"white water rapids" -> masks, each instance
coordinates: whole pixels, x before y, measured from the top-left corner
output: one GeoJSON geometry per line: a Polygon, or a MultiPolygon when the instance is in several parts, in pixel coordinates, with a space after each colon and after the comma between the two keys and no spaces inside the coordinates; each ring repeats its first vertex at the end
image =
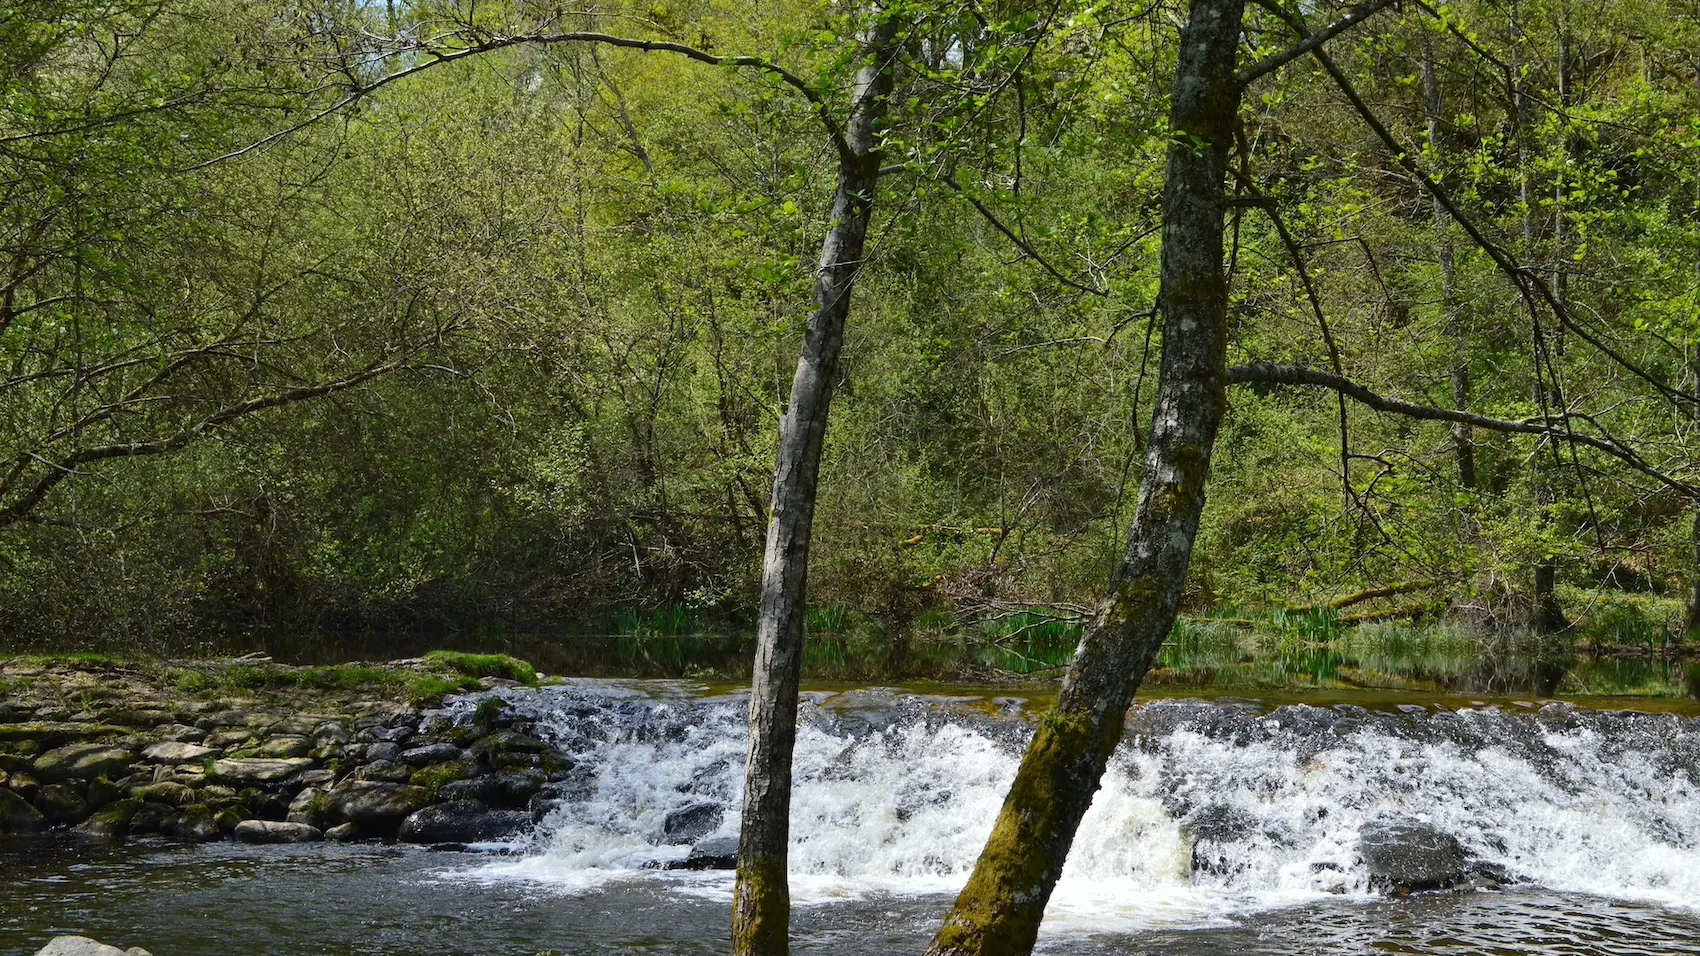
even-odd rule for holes
{"type": "MultiPolygon", "coordinates": [[[[1047,916],[1047,931],[1090,932],[1220,923],[1246,913],[1329,898],[1371,896],[1369,876],[1357,848],[1364,827],[1390,821],[1420,822],[1454,835],[1474,861],[1499,866],[1516,884],[1700,910],[1700,721],[1673,716],[1579,711],[1556,703],[1539,710],[1427,710],[1418,714],[1163,700],[1140,706],[1080,832],[1047,916]]],[[[1030,730],[1011,705],[1003,717],[957,702],[866,690],[805,703],[797,749],[791,856],[793,895],[797,903],[952,893],[965,881],[1001,804],[1030,730]]],[[[690,846],[667,842],[668,814],[704,804],[724,808],[708,836],[736,834],[745,744],[742,697],[702,699],[680,690],[636,692],[615,684],[585,682],[551,690],[503,692],[512,708],[538,721],[532,731],[574,758],[573,793],[546,815],[528,853],[481,868],[480,879],[537,881],[583,891],[617,880],[666,880],[682,892],[726,896],[730,874],[659,871],[655,866],[684,858],[690,846]]],[[[465,720],[476,701],[462,701],[454,714],[465,720]]]]}

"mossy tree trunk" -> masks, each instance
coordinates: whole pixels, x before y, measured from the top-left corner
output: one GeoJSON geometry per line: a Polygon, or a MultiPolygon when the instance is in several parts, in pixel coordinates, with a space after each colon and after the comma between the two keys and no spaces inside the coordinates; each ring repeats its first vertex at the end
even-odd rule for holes
{"type": "Polygon", "coordinates": [[[880,171],[876,128],[884,117],[891,86],[891,51],[895,41],[896,19],[887,15],[874,25],[866,42],[840,158],[837,189],[814,286],[815,311],[809,321],[781,431],[765,552],[757,647],[749,715],[750,735],[733,910],[733,951],[740,956],[782,956],[788,952],[789,893],[786,874],[792,768],[804,626],[806,579],[821,454],[853,288],[860,269],[880,171]]]}
{"type": "Polygon", "coordinates": [[[1164,344],[1158,397],[1135,520],[1109,596],[1102,604],[1069,669],[1056,710],[1044,719],[1029,747],[978,864],[930,948],[930,954],[1026,954],[1031,951],[1045,909],[1079,825],[1120,737],[1133,695],[1174,623],[1203,506],[1212,448],[1225,405],[1228,286],[1224,270],[1225,173],[1242,93],[1234,75],[1245,0],[1194,0],[1181,35],[1171,111],[1172,136],[1163,201],[1163,243],[1160,296],[1164,344]]]}

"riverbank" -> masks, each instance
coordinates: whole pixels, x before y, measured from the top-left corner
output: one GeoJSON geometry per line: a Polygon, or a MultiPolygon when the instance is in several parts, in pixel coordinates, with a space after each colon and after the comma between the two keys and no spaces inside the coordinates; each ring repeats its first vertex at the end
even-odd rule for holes
{"type": "Polygon", "coordinates": [[[0,834],[33,835],[57,828],[96,838],[161,835],[192,844],[230,838],[255,843],[393,839],[436,844],[499,839],[525,828],[549,809],[546,787],[568,778],[572,764],[529,733],[530,723],[497,707],[483,708],[457,723],[436,708],[447,694],[540,682],[530,665],[504,656],[440,653],[389,663],[303,669],[251,659],[172,664],[101,657],[13,658],[0,663],[0,834]]]}

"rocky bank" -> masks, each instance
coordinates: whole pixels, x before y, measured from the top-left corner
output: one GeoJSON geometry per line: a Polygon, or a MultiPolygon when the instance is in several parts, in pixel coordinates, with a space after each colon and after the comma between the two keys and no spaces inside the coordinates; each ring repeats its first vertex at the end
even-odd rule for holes
{"type": "Polygon", "coordinates": [[[0,662],[0,835],[34,835],[55,831],[106,839],[157,835],[187,842],[233,839],[256,843],[292,843],[321,840],[394,840],[434,844],[502,840],[528,827],[551,807],[549,785],[569,779],[573,761],[529,734],[530,722],[492,702],[458,723],[445,717],[419,688],[469,690],[515,684],[510,678],[470,676],[438,661],[413,660],[349,669],[294,669],[263,662],[210,662],[189,668],[132,662],[14,659],[0,662]]]}

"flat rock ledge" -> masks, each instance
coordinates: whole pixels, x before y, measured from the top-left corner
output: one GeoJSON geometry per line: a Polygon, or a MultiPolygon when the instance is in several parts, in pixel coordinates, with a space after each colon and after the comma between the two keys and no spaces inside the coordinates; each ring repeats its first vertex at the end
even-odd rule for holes
{"type": "MultiPolygon", "coordinates": [[[[566,800],[590,796],[573,778],[573,758],[537,736],[533,722],[494,702],[457,723],[429,707],[296,687],[275,695],[184,685],[166,668],[0,659],[0,838],[58,833],[101,839],[160,837],[191,843],[230,839],[258,845],[361,840],[393,840],[436,845],[511,840],[566,800]]],[[[63,937],[41,952],[59,956],[124,952],[76,937],[63,937]]],[[[486,677],[485,689],[513,683],[486,677]]]]}

